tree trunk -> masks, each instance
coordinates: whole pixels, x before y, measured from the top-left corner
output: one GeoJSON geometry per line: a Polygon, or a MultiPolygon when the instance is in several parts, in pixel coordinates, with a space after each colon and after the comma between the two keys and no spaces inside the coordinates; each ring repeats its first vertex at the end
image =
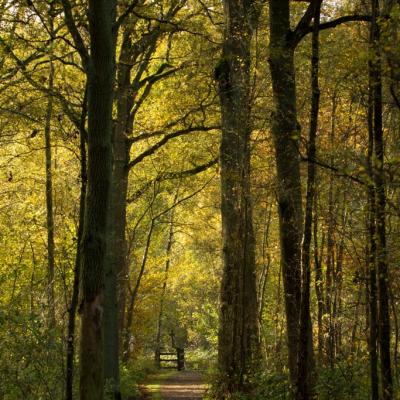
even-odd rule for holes
{"type": "Polygon", "coordinates": [[[378,360],[377,347],[378,331],[377,320],[378,322],[377,303],[376,265],[375,254],[376,256],[375,221],[374,214],[376,205],[375,204],[375,197],[372,190],[369,194],[369,224],[368,228],[369,234],[368,269],[368,278],[369,284],[367,290],[369,291],[368,295],[369,305],[369,344],[370,366],[371,392],[371,400],[379,400],[378,360]]]}
{"type": "MultiPolygon", "coordinates": [[[[343,226],[342,224],[343,233],[339,243],[337,247],[337,254],[335,274],[334,285],[335,283],[335,292],[333,308],[334,332],[334,345],[336,353],[339,357],[341,351],[341,347],[342,331],[341,326],[340,317],[342,310],[342,297],[343,275],[344,242],[345,226],[346,222],[344,216],[343,221],[343,226]]],[[[346,201],[344,198],[344,204],[346,201]]]]}
{"type": "MultiPolygon", "coordinates": [[[[367,249],[367,294],[369,313],[368,318],[369,326],[369,347],[370,365],[371,397],[372,400],[379,400],[378,354],[377,350],[378,336],[378,318],[377,301],[376,248],[376,223],[375,219],[376,213],[376,199],[374,187],[373,161],[374,151],[374,101],[373,84],[373,72],[372,63],[370,60],[369,65],[369,81],[368,116],[368,148],[367,159],[369,171],[368,200],[368,237],[369,245],[367,249]]],[[[373,44],[373,30],[371,28],[370,39],[373,44]]]]}
{"type": "Polygon", "coordinates": [[[289,0],[270,0],[270,66],[272,81],[275,110],[273,116],[272,132],[274,139],[277,165],[278,191],[278,198],[280,229],[281,257],[285,297],[290,378],[294,389],[297,382],[297,369],[299,334],[299,324],[301,293],[301,243],[303,231],[302,226],[302,202],[299,153],[298,147],[300,132],[300,128],[297,120],[295,75],[294,62],[294,44],[289,40],[290,26],[289,0]]]}
{"type": "MultiPolygon", "coordinates": [[[[164,304],[169,272],[173,241],[174,239],[174,225],[175,207],[170,212],[169,231],[167,243],[165,251],[166,253],[166,258],[162,291],[160,299],[160,307],[158,317],[157,329],[156,340],[156,355],[161,351],[162,329],[162,323],[164,312],[164,304]]],[[[178,199],[180,183],[175,194],[173,204],[177,203],[178,199]]]]}
{"type": "Polygon", "coordinates": [[[113,134],[113,168],[111,202],[110,206],[109,243],[113,244],[109,247],[108,254],[109,259],[105,291],[109,296],[108,307],[105,314],[105,351],[108,355],[105,365],[105,377],[114,387],[114,396],[116,400],[120,398],[119,379],[119,355],[125,316],[125,301],[126,297],[128,268],[127,261],[126,216],[128,181],[129,172],[128,165],[130,158],[130,145],[128,137],[133,128],[130,122],[130,109],[133,101],[130,92],[130,81],[132,65],[128,63],[132,31],[124,31],[117,73],[117,82],[118,88],[116,97],[117,120],[113,134]]]}
{"type": "Polygon", "coordinates": [[[264,305],[267,285],[271,263],[271,257],[269,249],[269,238],[271,222],[272,214],[272,205],[266,210],[262,248],[262,269],[259,280],[258,287],[258,299],[259,311],[258,315],[260,328],[262,326],[264,305]]]}
{"type": "Polygon", "coordinates": [[[123,35],[117,75],[117,83],[118,87],[116,99],[117,121],[114,132],[114,140],[113,147],[114,155],[113,186],[112,202],[113,206],[112,229],[112,235],[113,251],[111,260],[117,277],[118,289],[118,323],[119,329],[122,333],[124,328],[128,269],[127,260],[126,219],[127,196],[129,171],[128,166],[130,159],[130,153],[131,145],[128,138],[132,131],[133,125],[133,121],[130,116],[130,111],[132,107],[133,99],[131,92],[131,75],[132,65],[128,65],[131,57],[132,46],[131,42],[132,30],[125,29],[123,35]]]}
{"type": "MultiPolygon", "coordinates": [[[[336,217],[334,189],[335,189],[335,184],[334,180],[335,176],[332,170],[329,177],[328,206],[328,216],[327,239],[326,267],[325,292],[325,311],[328,317],[326,341],[325,345],[327,362],[333,369],[335,356],[334,339],[334,333],[333,310],[334,288],[333,284],[334,276],[335,254],[335,227],[336,217]]],[[[334,142],[336,131],[336,110],[337,106],[336,101],[336,94],[334,94],[332,98],[331,124],[330,137],[330,149],[331,153],[330,160],[330,164],[333,165],[335,160],[334,153],[335,146],[334,142]]]]}
{"type": "MultiPolygon", "coordinates": [[[[51,137],[51,122],[53,111],[53,96],[49,94],[47,105],[45,127],[44,131],[45,141],[45,159],[46,181],[46,209],[47,217],[46,221],[47,225],[47,239],[48,283],[47,291],[48,301],[48,325],[51,330],[55,328],[56,321],[55,320],[54,286],[55,272],[55,257],[54,228],[53,199],[52,160],[51,137]]],[[[48,88],[51,93],[53,91],[54,81],[54,64],[50,60],[48,88]]]]}
{"type": "Polygon", "coordinates": [[[373,98],[373,111],[374,159],[374,163],[373,167],[376,201],[376,222],[377,252],[378,292],[378,300],[379,310],[378,314],[379,334],[379,343],[381,370],[382,390],[382,398],[385,400],[391,400],[393,397],[393,391],[390,348],[390,338],[391,334],[390,327],[389,293],[388,286],[388,267],[386,243],[386,225],[385,221],[386,215],[386,201],[384,173],[384,147],[382,117],[382,73],[380,43],[380,32],[379,25],[377,20],[380,13],[378,0],[372,0],[372,21],[371,25],[372,35],[372,46],[374,51],[373,58],[371,65],[371,70],[373,98]]]}
{"type": "Polygon", "coordinates": [[[73,398],[74,361],[75,345],[75,319],[78,306],[79,294],[80,269],[81,265],[81,251],[80,244],[82,239],[85,209],[85,201],[87,181],[87,163],[85,129],[87,98],[86,93],[85,96],[81,119],[80,140],[80,172],[81,184],[80,193],[79,216],[77,235],[77,246],[75,260],[74,276],[71,303],[68,312],[67,354],[66,367],[66,400],[72,400],[73,398]]]}
{"type": "Polygon", "coordinates": [[[300,329],[297,386],[296,399],[301,400],[307,400],[313,397],[314,392],[312,375],[313,375],[314,360],[312,334],[312,328],[310,312],[310,283],[311,279],[310,250],[312,235],[313,204],[315,199],[315,183],[316,167],[314,161],[316,157],[316,139],[318,127],[319,101],[320,96],[319,83],[319,29],[321,1],[318,1],[314,11],[314,27],[312,41],[311,82],[312,97],[311,102],[310,126],[307,156],[310,161],[308,167],[305,219],[304,226],[304,233],[302,247],[302,274],[303,278],[302,287],[300,318],[300,329]]]}
{"type": "MultiPolygon", "coordinates": [[[[49,58],[50,58],[49,66],[48,87],[49,92],[46,113],[46,117],[44,130],[45,146],[45,160],[46,182],[46,214],[47,236],[47,250],[48,272],[47,276],[48,280],[47,294],[48,300],[48,328],[53,331],[56,325],[55,308],[55,248],[54,233],[55,229],[54,222],[53,197],[52,155],[51,141],[52,129],[51,129],[53,113],[53,105],[54,99],[51,93],[54,89],[54,84],[55,70],[53,60],[53,56],[50,52],[49,58]]],[[[49,31],[52,36],[51,40],[54,40],[54,25],[53,20],[54,8],[52,4],[49,5],[49,19],[48,21],[49,31]]],[[[53,341],[54,337],[54,332],[50,332],[50,340],[53,341]]]]}
{"type": "Polygon", "coordinates": [[[107,227],[109,210],[112,173],[112,116],[113,90],[115,70],[115,35],[113,31],[116,12],[116,1],[92,0],[89,3],[90,59],[88,65],[88,177],[85,210],[84,227],[82,241],[81,285],[82,291],[81,307],[82,313],[81,320],[80,371],[80,400],[102,400],[103,396],[104,361],[103,320],[104,308],[103,304],[104,290],[104,276],[106,269],[107,239],[107,227]]]}
{"type": "Polygon", "coordinates": [[[314,255],[315,277],[315,290],[317,301],[317,308],[318,342],[318,358],[319,362],[322,362],[323,356],[323,347],[324,345],[323,334],[324,297],[323,294],[324,290],[323,281],[322,262],[325,237],[323,233],[321,241],[320,251],[319,252],[318,235],[318,224],[317,203],[315,199],[314,214],[314,255]]]}
{"type": "Polygon", "coordinates": [[[160,301],[160,307],[158,317],[157,329],[156,340],[156,351],[158,354],[161,350],[162,330],[162,323],[164,312],[164,304],[167,285],[168,280],[168,276],[170,265],[170,261],[173,241],[174,231],[174,225],[173,216],[174,210],[172,210],[172,214],[170,220],[170,226],[167,244],[166,249],[166,260],[164,274],[164,279],[163,283],[161,296],[160,301]]]}
{"type": "Polygon", "coordinates": [[[226,24],[222,58],[215,70],[215,76],[219,84],[219,94],[221,103],[222,137],[220,152],[221,172],[221,205],[223,240],[223,255],[224,265],[221,288],[221,302],[218,351],[218,362],[221,379],[221,390],[226,394],[249,391],[254,383],[253,376],[260,350],[255,264],[255,242],[253,230],[251,193],[250,188],[250,143],[251,127],[250,82],[250,51],[253,28],[259,18],[253,2],[238,0],[226,0],[224,4],[226,24]]]}

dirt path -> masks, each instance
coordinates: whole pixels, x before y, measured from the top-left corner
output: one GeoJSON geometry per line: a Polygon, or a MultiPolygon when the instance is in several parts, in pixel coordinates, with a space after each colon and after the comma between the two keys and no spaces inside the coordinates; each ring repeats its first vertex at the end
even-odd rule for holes
{"type": "Polygon", "coordinates": [[[203,398],[207,387],[201,374],[197,372],[189,371],[184,371],[182,372],[177,372],[161,378],[155,383],[150,382],[145,389],[148,395],[148,398],[163,400],[199,400],[203,398]]]}

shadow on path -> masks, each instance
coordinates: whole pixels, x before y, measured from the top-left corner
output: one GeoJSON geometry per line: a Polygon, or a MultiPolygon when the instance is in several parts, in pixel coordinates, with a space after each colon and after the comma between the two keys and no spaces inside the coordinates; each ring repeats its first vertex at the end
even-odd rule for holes
{"type": "Polygon", "coordinates": [[[144,387],[148,399],[177,400],[198,400],[202,399],[206,391],[207,387],[202,376],[199,372],[189,371],[182,371],[167,376],[158,381],[156,385],[151,382],[144,387]]]}

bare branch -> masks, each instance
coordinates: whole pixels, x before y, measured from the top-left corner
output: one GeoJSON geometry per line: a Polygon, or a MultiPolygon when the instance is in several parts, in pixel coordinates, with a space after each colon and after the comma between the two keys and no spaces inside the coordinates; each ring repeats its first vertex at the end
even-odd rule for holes
{"type": "Polygon", "coordinates": [[[215,175],[210,179],[198,189],[185,197],[182,198],[175,202],[174,204],[153,217],[154,221],[160,217],[176,207],[180,204],[192,198],[205,189],[212,181],[215,177],[215,175]]]}
{"type": "Polygon", "coordinates": [[[132,2],[126,9],[118,18],[113,27],[113,32],[116,33],[120,27],[124,22],[127,17],[131,14],[134,9],[138,4],[138,0],[133,0],[132,2]]]}
{"type": "Polygon", "coordinates": [[[169,66],[168,64],[163,64],[157,72],[141,80],[138,85],[140,87],[146,85],[143,92],[139,98],[134,104],[131,113],[133,117],[137,112],[143,103],[149,95],[154,84],[167,77],[172,75],[176,72],[180,70],[184,67],[183,65],[178,67],[172,68],[166,71],[163,70],[169,66]]]}
{"type": "Polygon", "coordinates": [[[160,174],[153,180],[149,181],[145,184],[139,189],[134,192],[127,201],[129,204],[135,201],[141,197],[155,182],[160,183],[167,180],[180,179],[196,175],[207,170],[218,163],[219,158],[217,157],[204,164],[195,167],[184,171],[166,172],[160,174]]]}
{"type": "Polygon", "coordinates": [[[134,159],[128,164],[128,169],[130,169],[145,159],[153,154],[164,145],[172,139],[191,133],[196,132],[201,132],[199,131],[205,132],[213,130],[217,130],[221,128],[218,126],[211,126],[207,127],[197,126],[195,127],[191,127],[179,130],[165,135],[162,139],[142,153],[134,159]]]}
{"type": "Polygon", "coordinates": [[[290,41],[294,49],[297,46],[303,36],[303,32],[309,27],[314,15],[314,11],[317,4],[322,2],[322,0],[312,0],[314,1],[310,1],[310,3],[307,9],[299,22],[294,30],[291,34],[290,37],[290,41]]]}
{"type": "MultiPolygon", "coordinates": [[[[319,29],[322,30],[330,29],[345,23],[352,22],[370,22],[371,20],[371,16],[369,15],[363,15],[356,14],[352,15],[349,15],[340,17],[331,21],[328,21],[320,24],[319,29]]],[[[307,34],[312,33],[313,29],[314,29],[312,25],[311,25],[302,31],[299,40],[302,40],[307,34]]]]}
{"type": "Polygon", "coordinates": [[[75,23],[72,11],[71,4],[69,0],[61,0],[64,10],[65,22],[74,41],[77,50],[81,58],[83,66],[86,71],[88,70],[89,60],[89,55],[88,51],[80,34],[75,23]]]}
{"type": "Polygon", "coordinates": [[[325,169],[335,172],[337,176],[347,178],[359,184],[363,185],[367,185],[367,183],[361,179],[355,176],[349,174],[343,171],[336,167],[317,160],[315,159],[311,159],[307,157],[306,157],[301,156],[301,161],[312,163],[325,169]]]}

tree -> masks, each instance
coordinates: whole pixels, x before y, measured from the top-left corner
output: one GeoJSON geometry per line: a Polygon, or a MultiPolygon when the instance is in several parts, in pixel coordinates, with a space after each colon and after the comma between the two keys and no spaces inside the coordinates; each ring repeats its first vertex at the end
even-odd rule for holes
{"type": "Polygon", "coordinates": [[[393,387],[391,365],[390,338],[391,334],[390,329],[389,296],[388,284],[389,283],[386,236],[386,202],[385,185],[384,162],[384,147],[382,114],[383,110],[382,99],[382,66],[380,46],[379,42],[380,38],[380,31],[378,19],[380,15],[380,8],[378,0],[372,0],[371,44],[374,51],[373,59],[370,63],[370,77],[373,120],[372,126],[374,151],[373,158],[373,173],[376,203],[375,207],[376,239],[376,257],[378,280],[378,336],[381,366],[382,394],[382,398],[389,400],[393,398],[393,387]]]}
{"type": "Polygon", "coordinates": [[[313,385],[314,361],[312,335],[312,325],[310,313],[310,293],[311,275],[310,250],[312,235],[313,212],[315,196],[315,184],[316,167],[314,163],[316,156],[316,139],[318,127],[319,105],[320,96],[319,81],[319,32],[321,5],[323,1],[318,1],[315,6],[313,18],[314,27],[313,27],[311,63],[311,104],[309,138],[307,152],[307,156],[310,161],[307,172],[307,182],[304,231],[302,246],[302,290],[301,296],[299,344],[298,370],[296,394],[296,399],[308,399],[313,397],[314,390],[313,385]]]}
{"type": "Polygon", "coordinates": [[[298,40],[299,30],[305,25],[307,26],[313,14],[313,7],[310,6],[297,28],[292,32],[290,28],[290,19],[289,0],[282,1],[272,0],[270,4],[270,64],[275,110],[274,109],[272,130],[275,146],[278,183],[279,181],[278,196],[280,227],[281,259],[284,283],[289,357],[289,366],[292,385],[295,386],[297,381],[297,372],[299,333],[301,290],[301,243],[303,231],[301,186],[300,175],[300,162],[298,148],[298,144],[300,136],[300,127],[297,120],[296,89],[294,62],[294,53],[298,40]]]}
{"type": "Polygon", "coordinates": [[[221,178],[221,207],[223,242],[223,267],[218,354],[218,363],[222,386],[227,395],[237,392],[249,392],[252,388],[252,383],[260,355],[260,344],[258,320],[255,263],[255,244],[254,240],[250,175],[250,163],[251,109],[250,84],[251,44],[253,33],[256,28],[261,6],[255,1],[228,0],[223,4],[226,22],[223,46],[221,59],[215,70],[215,76],[218,82],[221,105],[222,134],[220,152],[221,178]]]}
{"type": "Polygon", "coordinates": [[[112,171],[112,108],[115,71],[116,31],[116,1],[89,1],[89,11],[90,54],[87,50],[72,15],[71,5],[68,0],[62,0],[66,23],[78,49],[87,76],[88,106],[88,148],[87,193],[85,200],[85,212],[81,248],[81,318],[80,373],[80,400],[103,399],[103,351],[104,276],[106,269],[107,239],[112,171]]]}

